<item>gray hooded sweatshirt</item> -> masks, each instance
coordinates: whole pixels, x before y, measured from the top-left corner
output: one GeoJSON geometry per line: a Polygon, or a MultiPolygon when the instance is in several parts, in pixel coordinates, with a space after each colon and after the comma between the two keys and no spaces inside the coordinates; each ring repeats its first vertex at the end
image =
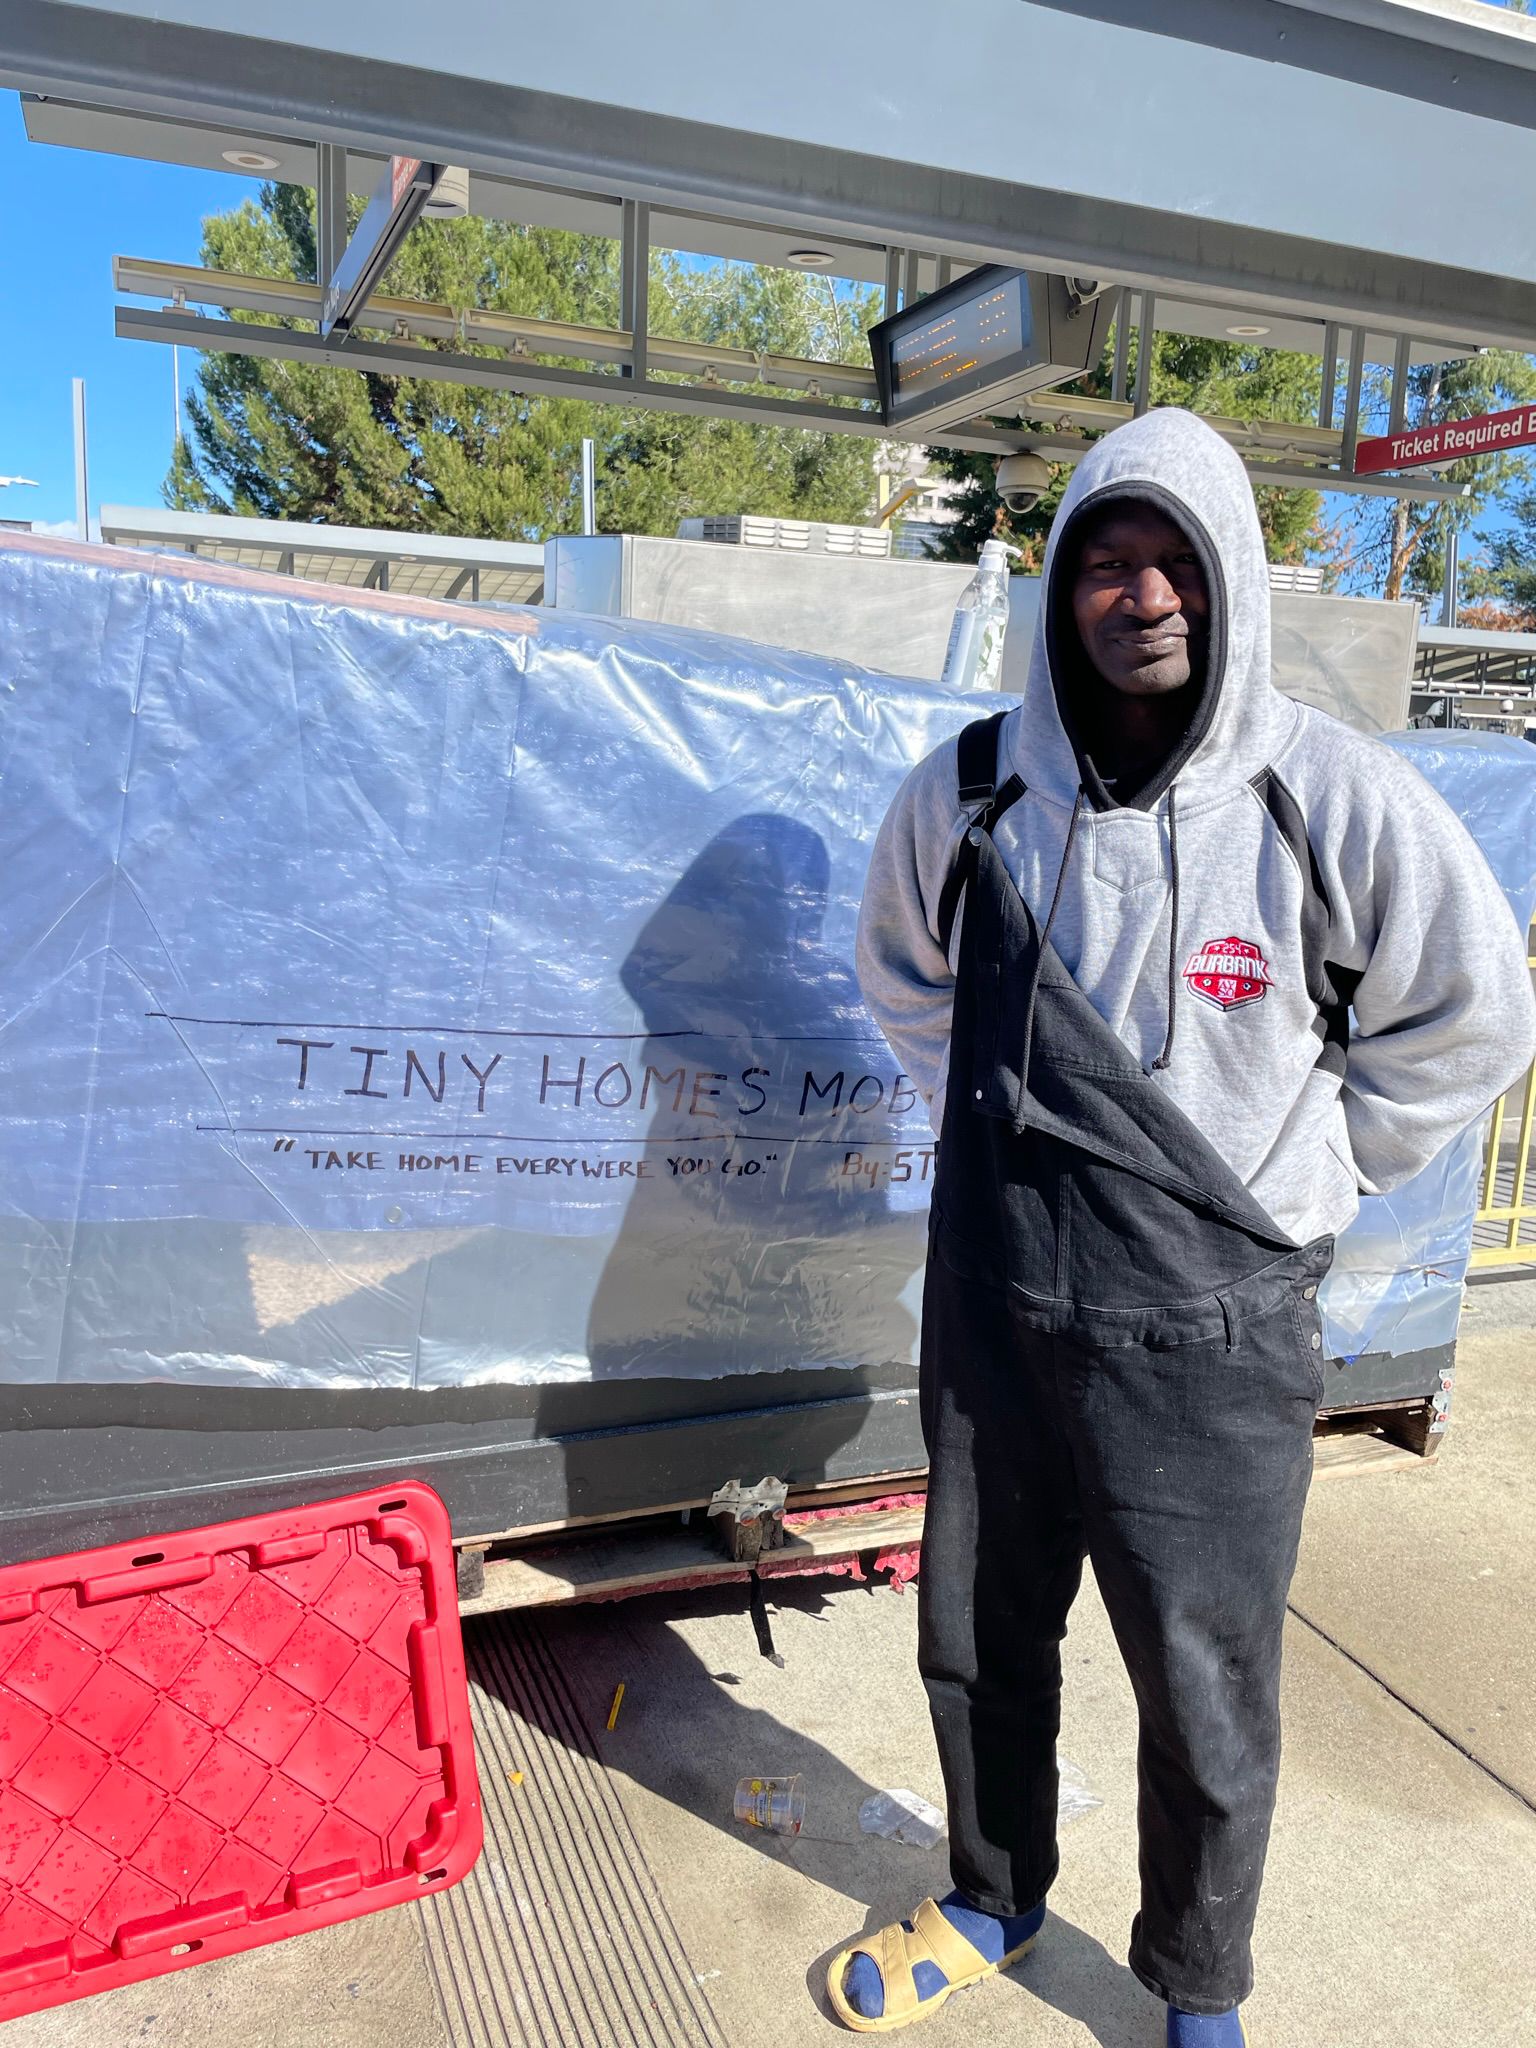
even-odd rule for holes
{"type": "MultiPolygon", "coordinates": [[[[1027,793],[999,818],[994,843],[1038,921],[1049,916],[1053,947],[1094,1008],[1287,1235],[1300,1243],[1344,1228],[1362,1192],[1387,1192],[1423,1167],[1527,1068],[1536,1050],[1536,1018],[1523,935],[1471,835],[1414,768],[1380,744],[1278,693],[1271,680],[1269,576],[1250,482],[1235,452],[1191,413],[1157,410],[1105,436],[1076,469],[1044,557],[1045,600],[1023,699],[1000,728],[998,784],[1017,774],[1027,793]],[[1081,655],[1058,562],[1073,559],[1072,530],[1084,512],[1118,496],[1151,500],[1187,533],[1201,558],[1211,599],[1208,670],[1188,732],[1134,806],[1115,802],[1074,742],[1070,678],[1081,655]]],[[[868,1007],[942,1128],[957,939],[941,944],[940,902],[966,827],[951,739],[906,777],[877,836],[861,911],[856,965],[868,1007]]]]}

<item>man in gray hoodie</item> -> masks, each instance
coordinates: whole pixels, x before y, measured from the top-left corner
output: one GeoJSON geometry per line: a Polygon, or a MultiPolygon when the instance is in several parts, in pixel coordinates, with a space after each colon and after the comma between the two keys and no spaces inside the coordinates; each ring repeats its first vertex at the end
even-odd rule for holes
{"type": "Polygon", "coordinates": [[[1164,409],[1109,434],[1077,468],[1046,550],[1044,607],[1022,706],[971,726],[908,776],[879,833],[862,906],[857,963],[867,1004],[928,1101],[940,1137],[924,1302],[920,1401],[931,1463],[918,1648],[948,1794],[954,1892],[834,1960],[828,1995],[850,2028],[883,2032],[917,2019],[1034,1943],[1055,1872],[1060,1639],[1089,1557],[1139,1704],[1140,1902],[1129,1963],[1167,2009],[1173,2048],[1237,2048],[1278,1767],[1280,1645],[1325,1371],[1316,1292],[1361,1191],[1388,1191],[1423,1167],[1529,1065],[1536,1025],[1523,937],[1471,837],[1411,765],[1273,688],[1267,568],[1250,484],[1235,453],[1193,415],[1164,409]]]}

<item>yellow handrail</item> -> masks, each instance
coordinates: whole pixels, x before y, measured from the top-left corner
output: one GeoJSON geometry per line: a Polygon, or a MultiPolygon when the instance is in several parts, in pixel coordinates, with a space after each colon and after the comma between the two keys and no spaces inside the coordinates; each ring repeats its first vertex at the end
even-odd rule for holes
{"type": "MultiPolygon", "coordinates": [[[[1536,1199],[1528,1199],[1533,1129],[1536,1125],[1536,1070],[1535,1066],[1495,1104],[1491,1115],[1478,1205],[1474,1219],[1474,1240],[1470,1263],[1473,1268],[1536,1264],[1536,1199]],[[1511,1159],[1503,1161],[1505,1128],[1514,1115],[1518,1100],[1518,1137],[1511,1159]],[[1483,1226],[1504,1225],[1502,1231],[1493,1232],[1483,1226]],[[1507,1200],[1499,1199],[1507,1189],[1507,1200]]],[[[1529,964],[1536,968],[1536,957],[1529,964]]]]}

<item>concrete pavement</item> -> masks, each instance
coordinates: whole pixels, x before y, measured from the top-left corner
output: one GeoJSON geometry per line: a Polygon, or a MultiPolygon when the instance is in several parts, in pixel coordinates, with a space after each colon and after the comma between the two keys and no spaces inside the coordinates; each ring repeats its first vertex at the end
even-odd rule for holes
{"type": "Polygon", "coordinates": [[[1464,1321],[1447,1451],[1426,1471],[1384,1476],[1363,1493],[1354,1485],[1319,1486],[1311,1500],[1292,1604],[1445,1733],[1536,1804],[1536,1385],[1536,1281],[1497,1282],[1472,1289],[1464,1321]]]}
{"type": "MultiPolygon", "coordinates": [[[[1536,2038],[1530,1957],[1536,1946],[1536,1560],[1529,1476],[1536,1395],[1536,1282],[1475,1289],[1463,1339],[1452,1432],[1436,1468],[1327,1484],[1313,1494],[1297,1579],[1285,1691],[1287,1746],[1248,2023],[1254,2048],[1515,2048],[1536,2038]]],[[[859,1835],[856,1810],[870,1790],[901,1786],[942,1798],[914,1661],[915,1599],[834,1580],[783,1584],[773,1624],[784,1670],[760,1658],[740,1594],[720,1591],[547,1614],[528,1626],[591,1735],[542,1726],[528,1701],[487,1699],[506,1719],[496,1739],[552,1777],[579,1766],[603,1779],[602,1828],[627,1830],[728,2048],[829,2048],[839,2033],[820,2006],[824,1963],[836,1949],[946,1885],[943,1856],[859,1835]],[[738,1774],[801,1770],[810,1798],[806,1832],[793,1843],[744,1832],[729,1817],[738,1774]],[[602,1726],[619,1679],[627,1694],[613,1734],[602,1726]]],[[[335,2048],[595,2047],[605,2029],[568,2027],[529,2005],[501,2014],[473,1983],[448,1997],[429,1964],[424,1920],[415,1906],[10,2025],[3,2048],[225,2048],[289,2048],[321,2029],[335,2048]]],[[[1063,1830],[1063,1870],[1040,1949],[1006,1981],[963,1995],[923,2026],[922,2041],[1157,2048],[1161,2014],[1122,1964],[1135,1895],[1133,1708],[1100,1604],[1088,1586],[1067,1641],[1064,1752],[1082,1768],[1104,1805],[1063,1830]]],[[[479,1947],[518,1943],[528,1877],[503,1842],[478,1872],[479,1947]]],[[[567,1928],[572,1969],[603,1961],[604,1926],[567,1928]]],[[[486,1974],[464,1945],[455,1971],[486,1974]]],[[[629,2019],[610,2038],[638,2039],[629,2019]]]]}

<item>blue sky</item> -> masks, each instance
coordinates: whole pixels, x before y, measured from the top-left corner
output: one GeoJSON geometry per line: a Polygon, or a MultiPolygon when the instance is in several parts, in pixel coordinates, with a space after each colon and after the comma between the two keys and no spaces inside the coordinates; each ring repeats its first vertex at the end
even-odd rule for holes
{"type": "MultiPolygon", "coordinates": [[[[255,183],[237,178],[28,143],[16,94],[0,92],[0,188],[8,197],[0,216],[0,276],[6,280],[7,302],[0,323],[0,472],[38,479],[41,489],[0,489],[0,517],[44,521],[74,519],[71,379],[83,375],[87,384],[92,503],[157,504],[173,441],[172,353],[161,344],[119,341],[113,335],[111,260],[117,253],[194,263],[203,215],[233,206],[255,183]]],[[[182,384],[190,380],[195,358],[181,352],[182,384]]]]}

